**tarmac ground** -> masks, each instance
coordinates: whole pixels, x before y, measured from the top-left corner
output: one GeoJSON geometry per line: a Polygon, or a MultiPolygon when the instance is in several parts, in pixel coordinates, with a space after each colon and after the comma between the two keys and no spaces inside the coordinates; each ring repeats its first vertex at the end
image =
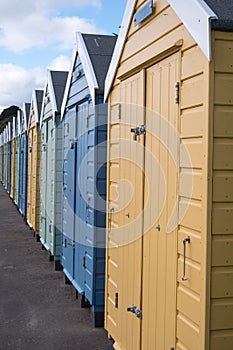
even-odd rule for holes
{"type": "Polygon", "coordinates": [[[54,265],[49,259],[48,251],[42,249],[41,243],[37,242],[28,226],[24,223],[23,219],[2,185],[0,183],[0,350],[108,350],[109,344],[106,331],[102,328],[93,328],[90,309],[81,308],[80,297],[76,300],[76,292],[73,286],[65,284],[64,272],[55,270],[54,265]]]}

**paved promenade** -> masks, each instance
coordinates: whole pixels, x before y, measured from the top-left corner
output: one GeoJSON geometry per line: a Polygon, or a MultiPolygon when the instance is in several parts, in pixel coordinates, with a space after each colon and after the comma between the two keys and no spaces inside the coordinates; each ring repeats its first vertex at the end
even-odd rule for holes
{"type": "Polygon", "coordinates": [[[93,328],[90,310],[80,308],[80,298],[76,299],[74,288],[70,285],[66,285],[64,281],[64,274],[60,271],[55,271],[53,263],[49,261],[48,252],[41,249],[41,244],[36,241],[30,229],[25,224],[21,216],[2,185],[0,183],[0,350],[108,350],[107,334],[103,328],[93,328]]]}

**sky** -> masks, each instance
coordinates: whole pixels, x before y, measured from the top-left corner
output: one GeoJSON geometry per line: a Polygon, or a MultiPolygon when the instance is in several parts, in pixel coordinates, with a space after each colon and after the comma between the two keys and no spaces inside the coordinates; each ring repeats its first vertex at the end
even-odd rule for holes
{"type": "Polygon", "coordinates": [[[0,112],[11,105],[15,105],[21,108],[25,102],[31,102],[32,91],[36,89],[44,89],[46,81],[47,73],[47,69],[58,70],[70,70],[72,55],[75,43],[76,32],[106,34],[118,33],[126,6],[127,0],[15,0],[2,0],[0,3],[0,112]]]}

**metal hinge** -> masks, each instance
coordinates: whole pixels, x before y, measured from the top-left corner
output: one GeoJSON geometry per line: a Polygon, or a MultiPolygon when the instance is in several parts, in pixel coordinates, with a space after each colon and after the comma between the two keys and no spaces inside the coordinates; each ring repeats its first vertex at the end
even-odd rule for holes
{"type": "Polygon", "coordinates": [[[175,86],[175,103],[178,104],[179,104],[180,94],[180,85],[178,81],[175,86]]]}
{"type": "Polygon", "coordinates": [[[127,309],[127,312],[131,312],[136,315],[137,318],[142,319],[142,311],[138,309],[136,305],[134,304],[133,303],[132,307],[128,307],[127,309]]]}
{"type": "Polygon", "coordinates": [[[134,128],[131,128],[131,133],[134,133],[134,141],[136,141],[138,136],[140,137],[140,135],[145,135],[146,133],[146,126],[144,125],[140,125],[134,128]]]}

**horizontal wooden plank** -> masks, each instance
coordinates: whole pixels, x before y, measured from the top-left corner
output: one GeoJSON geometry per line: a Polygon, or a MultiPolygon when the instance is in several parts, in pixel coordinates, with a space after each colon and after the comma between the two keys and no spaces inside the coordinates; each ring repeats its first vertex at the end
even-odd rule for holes
{"type": "Polygon", "coordinates": [[[222,298],[226,297],[227,298],[232,297],[233,299],[233,268],[232,266],[228,267],[216,267],[212,268],[211,279],[211,297],[214,298],[222,298]]]}
{"type": "Polygon", "coordinates": [[[213,236],[212,241],[212,266],[233,266],[233,235],[225,235],[220,236],[213,236]]]}
{"type": "Polygon", "coordinates": [[[233,137],[233,106],[215,106],[214,113],[214,136],[217,137],[223,137],[221,138],[228,137],[233,137]]]}
{"type": "Polygon", "coordinates": [[[214,94],[215,104],[229,105],[233,105],[233,93],[232,95],[233,87],[233,74],[216,73],[215,76],[215,85],[214,94]]]}
{"type": "Polygon", "coordinates": [[[213,203],[212,218],[212,234],[220,234],[218,235],[225,234],[233,234],[233,203],[213,203]]]}
{"type": "Polygon", "coordinates": [[[204,111],[202,106],[200,106],[195,108],[182,110],[181,113],[181,138],[184,138],[199,137],[203,136],[204,128],[204,124],[205,120],[204,115],[204,111]]]}
{"type": "Polygon", "coordinates": [[[206,58],[198,46],[197,45],[193,47],[192,47],[188,50],[185,51],[182,55],[181,76],[181,80],[183,80],[193,76],[201,73],[205,70],[206,66],[206,58]]]}
{"type": "Polygon", "coordinates": [[[181,343],[190,350],[194,350],[201,349],[200,342],[200,333],[199,329],[197,325],[193,324],[191,320],[187,319],[184,315],[180,314],[178,314],[177,319],[177,338],[179,342],[179,339],[181,343]]]}
{"type": "Polygon", "coordinates": [[[213,300],[211,304],[211,315],[210,326],[211,330],[216,330],[233,329],[233,316],[232,318],[233,312],[233,299],[221,299],[217,300],[213,300]]]}
{"type": "Polygon", "coordinates": [[[213,177],[213,201],[218,202],[233,202],[233,171],[215,171],[213,177]]]}
{"type": "Polygon", "coordinates": [[[198,199],[201,200],[203,195],[203,175],[201,171],[194,170],[190,169],[181,169],[179,180],[180,184],[179,188],[179,192],[180,196],[188,198],[198,199]]]}
{"type": "Polygon", "coordinates": [[[180,256],[178,260],[178,283],[191,291],[195,292],[196,294],[200,294],[201,286],[200,268],[201,268],[200,264],[196,263],[192,261],[187,258],[186,261],[186,273],[185,275],[187,279],[184,282],[182,279],[184,270],[183,272],[184,263],[183,256],[180,256]]]}
{"type": "Polygon", "coordinates": [[[229,330],[227,330],[211,331],[210,336],[210,349],[213,350],[220,350],[218,349],[227,350],[232,350],[233,348],[233,329],[229,330]]]}
{"type": "Polygon", "coordinates": [[[195,324],[200,325],[201,317],[201,310],[200,297],[189,290],[181,286],[180,286],[177,291],[177,308],[179,312],[180,312],[195,323],[195,324]]]}
{"type": "Polygon", "coordinates": [[[187,108],[191,108],[199,105],[203,105],[204,101],[205,93],[204,89],[205,87],[204,75],[202,74],[189,79],[184,81],[183,81],[181,85],[181,92],[180,90],[181,98],[181,109],[187,108]]]}
{"type": "Polygon", "coordinates": [[[233,58],[233,41],[225,40],[216,40],[215,42],[214,55],[214,60],[215,64],[214,66],[215,72],[226,72],[233,73],[233,64],[232,66],[233,58]]]}
{"type": "Polygon", "coordinates": [[[233,139],[215,139],[214,142],[213,164],[213,168],[216,170],[233,170],[233,156],[232,158],[233,150],[233,139]]]}
{"type": "Polygon", "coordinates": [[[185,139],[181,140],[180,149],[180,165],[181,167],[190,168],[202,168],[203,166],[203,161],[204,157],[203,150],[203,142],[202,138],[197,138],[199,139],[185,139]]]}
{"type": "Polygon", "coordinates": [[[182,197],[179,203],[179,215],[180,225],[197,231],[201,231],[203,222],[202,211],[202,203],[199,201],[188,200],[183,198],[182,197]]]}

